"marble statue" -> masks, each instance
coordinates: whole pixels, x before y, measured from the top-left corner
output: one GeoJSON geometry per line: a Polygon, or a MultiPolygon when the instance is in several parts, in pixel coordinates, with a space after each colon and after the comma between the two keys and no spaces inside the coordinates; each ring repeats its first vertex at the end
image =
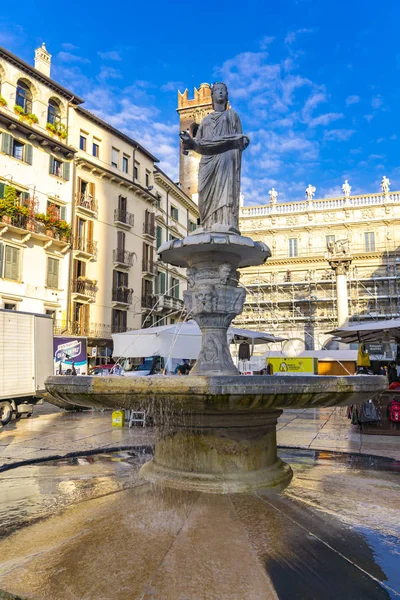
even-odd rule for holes
{"type": "Polygon", "coordinates": [[[312,200],[314,195],[315,195],[316,189],[316,187],[309,184],[305,191],[307,200],[310,201],[312,200]]]}
{"type": "Polygon", "coordinates": [[[381,183],[381,189],[384,194],[385,194],[389,193],[390,189],[391,182],[390,181],[386,176],[383,176],[381,183]]]}
{"type": "Polygon", "coordinates": [[[277,201],[278,193],[272,186],[272,188],[268,193],[270,197],[271,204],[275,204],[277,201]]]}
{"type": "Polygon", "coordinates": [[[351,191],[351,187],[348,182],[347,178],[342,186],[342,190],[345,197],[348,198],[350,195],[351,191]]]}
{"type": "Polygon", "coordinates": [[[243,134],[240,119],[236,112],[228,107],[228,88],[223,82],[213,84],[212,91],[212,102],[214,111],[203,119],[194,138],[186,131],[181,132],[180,136],[183,143],[183,153],[193,150],[201,155],[198,186],[198,202],[200,217],[200,223],[205,231],[218,229],[217,225],[223,225],[229,230],[239,232],[240,177],[242,152],[249,144],[249,138],[243,134]]]}

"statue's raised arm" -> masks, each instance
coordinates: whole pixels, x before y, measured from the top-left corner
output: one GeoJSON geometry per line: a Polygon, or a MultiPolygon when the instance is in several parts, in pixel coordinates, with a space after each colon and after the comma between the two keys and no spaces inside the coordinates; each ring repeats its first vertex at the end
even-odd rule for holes
{"type": "Polygon", "coordinates": [[[200,223],[204,230],[230,230],[238,232],[240,188],[241,154],[250,142],[249,138],[243,134],[239,116],[232,109],[228,109],[228,91],[225,83],[214,83],[212,90],[212,99],[214,111],[203,119],[194,139],[188,132],[181,132],[182,150],[186,155],[191,150],[196,152],[202,156],[200,163],[198,189],[198,201],[200,216],[200,223]]]}

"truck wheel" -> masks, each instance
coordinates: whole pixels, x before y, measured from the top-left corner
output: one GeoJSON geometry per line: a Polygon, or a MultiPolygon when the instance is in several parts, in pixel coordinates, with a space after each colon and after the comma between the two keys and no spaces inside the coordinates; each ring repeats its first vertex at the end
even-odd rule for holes
{"type": "Polygon", "coordinates": [[[8,424],[11,420],[13,411],[12,407],[10,403],[6,401],[2,401],[4,402],[0,402],[0,423],[4,426],[8,424]]]}

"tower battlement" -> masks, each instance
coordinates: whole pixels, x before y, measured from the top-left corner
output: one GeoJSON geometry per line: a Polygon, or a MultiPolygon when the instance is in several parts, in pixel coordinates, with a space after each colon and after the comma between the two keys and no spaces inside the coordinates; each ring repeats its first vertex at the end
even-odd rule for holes
{"type": "Polygon", "coordinates": [[[179,90],[178,92],[178,106],[177,111],[179,112],[182,110],[195,107],[211,105],[211,85],[207,83],[202,83],[198,89],[194,87],[194,95],[193,99],[189,99],[189,92],[187,88],[182,94],[179,90]]]}

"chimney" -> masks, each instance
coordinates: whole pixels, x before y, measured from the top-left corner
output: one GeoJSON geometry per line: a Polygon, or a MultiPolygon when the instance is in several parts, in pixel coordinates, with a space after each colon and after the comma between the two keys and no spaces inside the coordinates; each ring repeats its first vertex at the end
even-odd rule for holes
{"type": "Polygon", "coordinates": [[[51,61],[51,54],[49,54],[47,50],[44,41],[41,46],[35,50],[35,60],[34,65],[36,69],[48,77],[50,77],[51,61]]]}

